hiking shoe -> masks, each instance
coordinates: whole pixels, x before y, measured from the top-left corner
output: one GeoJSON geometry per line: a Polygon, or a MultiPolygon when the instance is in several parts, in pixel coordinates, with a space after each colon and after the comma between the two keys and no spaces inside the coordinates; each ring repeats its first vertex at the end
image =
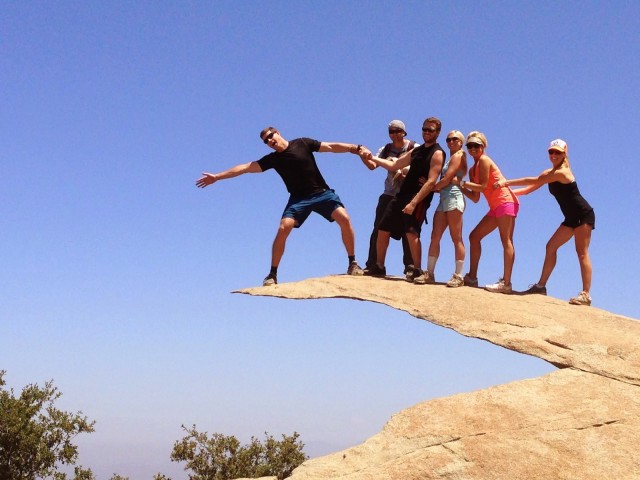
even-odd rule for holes
{"type": "Polygon", "coordinates": [[[416,278],[422,275],[423,273],[420,269],[412,268],[414,269],[410,271],[405,274],[405,278],[407,282],[413,283],[415,279],[416,278]]]}
{"type": "Polygon", "coordinates": [[[385,277],[386,275],[386,270],[385,266],[381,267],[376,264],[374,264],[374,265],[364,270],[364,275],[368,276],[381,277],[385,277]]]}
{"type": "Polygon", "coordinates": [[[589,294],[583,291],[578,295],[579,296],[574,297],[569,300],[569,303],[575,305],[581,305],[590,306],[592,300],[589,294]]]}
{"type": "Polygon", "coordinates": [[[356,276],[362,276],[364,273],[363,269],[359,266],[355,260],[351,262],[350,263],[347,271],[347,275],[356,276]]]}
{"type": "Polygon", "coordinates": [[[534,294],[547,295],[547,291],[546,286],[540,286],[537,284],[533,284],[532,286],[531,284],[527,290],[522,293],[526,294],[534,294]]]}
{"type": "Polygon", "coordinates": [[[425,270],[422,274],[414,278],[413,282],[417,284],[434,284],[435,282],[435,278],[433,274],[425,270]]]}
{"type": "Polygon", "coordinates": [[[269,275],[267,275],[263,281],[263,286],[269,286],[277,284],[277,278],[276,274],[269,273],[269,275]]]}
{"type": "Polygon", "coordinates": [[[478,279],[476,278],[471,278],[468,273],[464,276],[463,280],[464,286],[474,287],[478,288],[478,279]]]}
{"type": "Polygon", "coordinates": [[[410,264],[408,265],[406,265],[404,269],[403,273],[406,277],[406,275],[414,270],[414,265],[410,264]]]}
{"type": "Polygon", "coordinates": [[[488,291],[495,293],[512,293],[512,287],[511,283],[507,283],[501,278],[498,282],[494,284],[486,285],[484,288],[488,291]]]}
{"type": "Polygon", "coordinates": [[[455,288],[456,287],[460,287],[464,285],[464,278],[460,275],[454,273],[451,279],[446,283],[447,287],[451,287],[455,288]]]}

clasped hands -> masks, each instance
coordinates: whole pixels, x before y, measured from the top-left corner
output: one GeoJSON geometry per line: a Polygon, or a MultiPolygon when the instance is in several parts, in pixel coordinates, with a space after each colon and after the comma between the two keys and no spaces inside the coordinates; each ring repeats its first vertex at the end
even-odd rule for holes
{"type": "Polygon", "coordinates": [[[360,147],[357,153],[360,158],[367,168],[373,170],[378,166],[372,161],[373,156],[371,151],[365,146],[360,146],[360,147]]]}

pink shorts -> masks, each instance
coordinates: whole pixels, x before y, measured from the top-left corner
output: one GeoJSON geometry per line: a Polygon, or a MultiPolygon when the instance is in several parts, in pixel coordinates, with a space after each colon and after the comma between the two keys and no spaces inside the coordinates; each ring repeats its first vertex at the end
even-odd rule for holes
{"type": "Polygon", "coordinates": [[[498,218],[506,215],[509,216],[517,217],[519,209],[519,204],[511,202],[502,204],[494,209],[491,209],[486,216],[498,218]]]}

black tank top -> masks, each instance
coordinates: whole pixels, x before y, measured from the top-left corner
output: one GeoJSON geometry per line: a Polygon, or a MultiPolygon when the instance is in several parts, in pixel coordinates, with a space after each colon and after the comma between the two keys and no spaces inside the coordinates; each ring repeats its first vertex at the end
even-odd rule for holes
{"type": "Polygon", "coordinates": [[[420,177],[427,178],[431,167],[431,161],[433,154],[437,151],[442,151],[443,155],[443,162],[446,158],[446,154],[439,144],[437,143],[425,148],[424,144],[414,148],[411,152],[411,159],[410,169],[397,195],[398,198],[407,199],[411,199],[420,190],[422,186],[419,181],[420,177]]]}
{"type": "Polygon", "coordinates": [[[549,191],[554,196],[558,203],[565,218],[581,218],[583,214],[587,213],[592,210],[591,206],[581,195],[576,182],[573,182],[568,184],[564,184],[560,182],[552,182],[548,184],[549,191]]]}

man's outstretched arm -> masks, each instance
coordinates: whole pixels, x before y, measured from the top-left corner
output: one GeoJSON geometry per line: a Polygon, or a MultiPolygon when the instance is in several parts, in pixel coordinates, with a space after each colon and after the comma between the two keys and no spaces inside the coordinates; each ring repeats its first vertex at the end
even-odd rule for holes
{"type": "Polygon", "coordinates": [[[257,161],[237,165],[225,171],[215,174],[204,172],[200,178],[196,182],[196,186],[199,188],[203,188],[218,181],[231,178],[248,173],[260,173],[263,171],[257,161]]]}
{"type": "Polygon", "coordinates": [[[364,164],[371,170],[375,169],[376,165],[370,160],[372,155],[371,151],[367,147],[360,145],[336,142],[321,142],[319,152],[324,153],[324,152],[339,153],[351,153],[359,156],[364,164]]]}

